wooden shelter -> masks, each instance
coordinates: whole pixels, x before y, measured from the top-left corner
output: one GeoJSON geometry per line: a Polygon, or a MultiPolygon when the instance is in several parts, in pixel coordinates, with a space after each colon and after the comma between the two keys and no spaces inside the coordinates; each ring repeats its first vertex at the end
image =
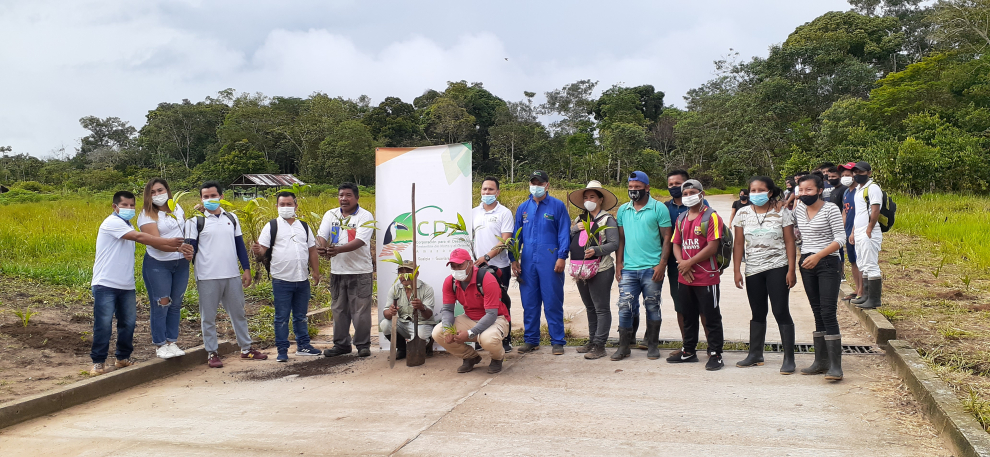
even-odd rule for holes
{"type": "Polygon", "coordinates": [[[234,191],[235,195],[245,196],[252,193],[257,198],[259,190],[280,189],[291,186],[296,183],[301,186],[306,184],[291,174],[244,174],[232,182],[230,186],[234,191]]]}

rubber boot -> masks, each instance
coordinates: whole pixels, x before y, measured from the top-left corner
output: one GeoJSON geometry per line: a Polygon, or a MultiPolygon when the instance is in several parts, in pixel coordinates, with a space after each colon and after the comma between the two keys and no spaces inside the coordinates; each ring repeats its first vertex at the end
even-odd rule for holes
{"type": "Polygon", "coordinates": [[[633,324],[630,341],[630,347],[633,349],[647,350],[648,348],[645,343],[645,337],[643,342],[641,343],[638,342],[636,336],[637,335],[640,322],[640,318],[638,314],[633,317],[633,324]]]}
{"type": "Polygon", "coordinates": [[[827,335],[824,337],[828,352],[829,366],[828,370],[825,375],[825,380],[836,381],[843,380],[843,374],[841,364],[842,348],[841,335],[837,334],[838,335],[827,335]]]}
{"type": "Polygon", "coordinates": [[[630,344],[632,339],[633,329],[619,327],[618,331],[619,335],[619,347],[612,355],[610,358],[614,361],[618,361],[630,356],[630,344]]]}
{"type": "Polygon", "coordinates": [[[825,332],[813,332],[814,353],[815,358],[811,366],[800,370],[803,375],[815,375],[825,373],[829,368],[829,364],[828,351],[825,342],[825,332]]]}
{"type": "Polygon", "coordinates": [[[866,296],[869,298],[863,303],[856,306],[862,309],[874,309],[881,306],[882,279],[868,279],[866,282],[866,296]]]}
{"type": "Polygon", "coordinates": [[[853,304],[859,305],[862,304],[868,300],[869,292],[869,281],[863,278],[863,295],[852,299],[849,301],[853,304]]]}
{"type": "Polygon", "coordinates": [[[647,324],[646,333],[644,339],[648,347],[648,352],[647,357],[651,360],[655,360],[660,358],[659,341],[659,334],[662,320],[647,320],[647,324]]]}
{"type": "Polygon", "coordinates": [[[783,355],[784,353],[783,362],[780,371],[781,374],[788,375],[793,374],[795,370],[794,348],[795,338],[795,329],[793,324],[784,324],[778,326],[781,337],[783,355]]]}
{"type": "Polygon", "coordinates": [[[764,358],[763,356],[765,343],[766,323],[757,322],[750,320],[749,354],[746,358],[736,363],[736,367],[745,367],[760,366],[764,364],[764,358]]]}
{"type": "MultiPolygon", "coordinates": [[[[405,339],[400,335],[397,336],[398,342],[395,343],[396,347],[396,360],[401,360],[405,359],[407,352],[407,345],[405,339]]],[[[385,337],[391,344],[391,335],[386,333],[385,337]]]]}

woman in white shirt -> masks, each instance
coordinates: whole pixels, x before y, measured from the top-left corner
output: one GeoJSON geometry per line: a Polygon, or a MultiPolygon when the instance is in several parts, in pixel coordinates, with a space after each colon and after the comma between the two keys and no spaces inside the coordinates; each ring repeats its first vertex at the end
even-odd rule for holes
{"type": "MultiPolygon", "coordinates": [[[[153,342],[158,348],[156,352],[159,358],[169,358],[186,354],[176,344],[178,337],[182,299],[187,288],[190,270],[189,262],[181,251],[165,252],[148,246],[143,260],[142,275],[150,299],[150,324],[153,342]]],[[[143,195],[143,208],[137,220],[140,231],[156,236],[171,238],[185,238],[183,231],[185,218],[183,209],[176,204],[174,211],[169,208],[168,202],[173,196],[165,179],[155,177],[146,184],[143,195]]]]}

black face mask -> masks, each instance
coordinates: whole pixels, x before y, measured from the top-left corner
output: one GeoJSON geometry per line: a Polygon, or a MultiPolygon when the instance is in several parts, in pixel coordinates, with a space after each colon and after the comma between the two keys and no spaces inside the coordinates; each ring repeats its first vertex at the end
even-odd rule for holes
{"type": "Polygon", "coordinates": [[[853,176],[854,181],[858,184],[863,184],[867,183],[870,179],[868,175],[862,174],[863,175],[858,174],[853,176]]]}
{"type": "Polygon", "coordinates": [[[628,190],[628,195],[631,201],[639,201],[649,194],[644,190],[638,190],[628,190]]]}
{"type": "Polygon", "coordinates": [[[840,178],[835,178],[833,179],[829,179],[828,182],[833,186],[839,186],[840,184],[840,178]]]}
{"type": "Polygon", "coordinates": [[[806,206],[810,206],[816,203],[819,199],[819,195],[802,195],[804,196],[799,196],[800,201],[806,205],[806,206]]]}
{"type": "Polygon", "coordinates": [[[739,200],[742,202],[744,202],[748,201],[748,196],[743,195],[739,197],[739,200]]]}
{"type": "Polygon", "coordinates": [[[672,198],[681,198],[682,196],[682,191],[680,186],[676,186],[674,187],[669,187],[668,189],[669,193],[672,198]]]}

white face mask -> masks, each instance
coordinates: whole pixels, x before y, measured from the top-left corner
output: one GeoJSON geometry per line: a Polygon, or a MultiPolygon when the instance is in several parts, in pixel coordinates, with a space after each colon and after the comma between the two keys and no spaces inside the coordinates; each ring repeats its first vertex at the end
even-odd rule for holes
{"type": "Polygon", "coordinates": [[[169,198],[167,193],[163,194],[159,194],[152,197],[152,201],[154,205],[158,206],[162,206],[166,204],[169,198]]]}
{"type": "Polygon", "coordinates": [[[458,270],[452,269],[452,275],[455,280],[459,281],[463,281],[467,279],[468,278],[468,274],[466,270],[458,270]]]}
{"type": "Polygon", "coordinates": [[[853,177],[851,176],[844,176],[840,178],[840,184],[847,187],[852,185],[854,181],[853,177]]]}
{"type": "Polygon", "coordinates": [[[289,219],[295,217],[295,207],[278,207],[278,215],[284,219],[289,219]]]}
{"type": "Polygon", "coordinates": [[[692,207],[696,205],[702,201],[701,193],[688,196],[682,196],[682,203],[688,207],[692,207]]]}
{"type": "Polygon", "coordinates": [[[598,205],[594,202],[589,200],[584,202],[584,206],[586,210],[590,212],[595,210],[596,209],[598,205]]]}

